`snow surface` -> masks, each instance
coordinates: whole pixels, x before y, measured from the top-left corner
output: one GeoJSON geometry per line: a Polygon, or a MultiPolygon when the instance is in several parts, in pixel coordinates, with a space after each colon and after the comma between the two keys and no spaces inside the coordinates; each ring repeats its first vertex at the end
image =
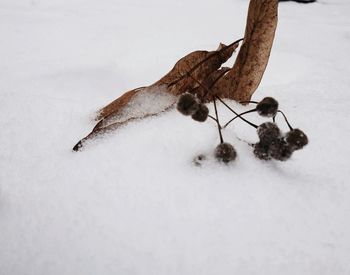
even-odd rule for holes
{"type": "Polygon", "coordinates": [[[119,112],[111,115],[102,120],[99,124],[102,124],[98,126],[107,127],[113,124],[127,121],[133,118],[143,118],[151,115],[156,115],[169,109],[175,105],[177,101],[177,97],[167,92],[167,85],[156,85],[158,86],[142,87],[137,90],[137,94],[133,96],[131,101],[119,112]]]}
{"type": "MultiPolygon", "coordinates": [[[[323,0],[309,6],[288,2],[280,4],[280,20],[269,67],[254,99],[269,95],[277,98],[293,125],[306,131],[311,143],[286,163],[275,162],[265,163],[255,159],[248,145],[237,138],[253,141],[257,139],[254,129],[238,121],[224,133],[225,140],[234,144],[240,156],[234,164],[226,166],[209,159],[202,167],[193,166],[192,160],[197,154],[212,152],[219,141],[215,124],[210,121],[203,124],[197,123],[173,110],[160,116],[131,124],[91,144],[82,153],[72,153],[71,147],[92,129],[94,112],[127,90],[152,83],[168,72],[178,59],[196,49],[215,50],[219,42],[229,43],[243,36],[248,0],[201,1],[197,0],[162,1],[120,0],[0,0],[0,127],[0,275],[97,274],[292,274],[350,274],[350,185],[349,181],[350,95],[349,91],[350,5],[349,0],[323,0]]],[[[220,107],[223,122],[231,116],[220,107]]],[[[236,107],[243,111],[249,107],[236,107]]],[[[251,120],[258,121],[253,114],[251,120]]]]}

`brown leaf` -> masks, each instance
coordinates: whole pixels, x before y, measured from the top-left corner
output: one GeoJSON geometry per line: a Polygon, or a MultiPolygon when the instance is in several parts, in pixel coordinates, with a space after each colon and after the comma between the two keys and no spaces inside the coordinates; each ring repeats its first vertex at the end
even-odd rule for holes
{"type": "Polygon", "coordinates": [[[79,151],[85,142],[104,133],[112,131],[129,122],[148,117],[158,115],[158,114],[168,110],[176,103],[177,97],[168,92],[166,85],[161,85],[157,86],[153,85],[153,86],[139,88],[126,93],[101,110],[100,115],[103,118],[96,124],[91,133],[81,140],[74,146],[73,151],[79,151]]]}
{"type": "Polygon", "coordinates": [[[195,88],[192,90],[190,90],[190,93],[194,94],[203,102],[208,102],[212,101],[212,96],[213,94],[211,89],[229,70],[230,72],[230,68],[226,67],[223,67],[213,72],[206,78],[201,82],[201,85],[199,85],[195,88]]]}
{"type": "Polygon", "coordinates": [[[96,120],[100,120],[104,118],[109,116],[115,112],[123,108],[139,91],[145,88],[146,87],[142,87],[129,91],[125,93],[120,97],[115,100],[100,110],[99,111],[96,120]]]}
{"type": "Polygon", "coordinates": [[[114,130],[125,124],[138,119],[156,115],[169,109],[176,103],[176,96],[190,90],[197,89],[198,95],[204,100],[208,94],[198,85],[198,81],[202,81],[211,87],[228,69],[218,70],[231,56],[241,40],[239,40],[227,46],[220,44],[219,48],[215,51],[210,52],[206,51],[197,51],[191,53],[179,60],[171,71],[158,81],[151,86],[138,88],[127,92],[117,99],[105,107],[100,110],[97,119],[101,119],[93,129],[91,133],[81,140],[74,146],[73,150],[76,151],[80,150],[84,143],[88,140],[110,131],[114,130]]]}
{"type": "Polygon", "coordinates": [[[179,95],[198,86],[198,84],[188,75],[189,71],[193,77],[199,81],[204,81],[207,77],[220,68],[222,64],[226,62],[232,55],[235,50],[239,45],[238,41],[237,43],[233,43],[228,46],[220,43],[219,48],[215,51],[207,52],[209,51],[196,51],[189,54],[179,60],[175,65],[171,71],[153,85],[160,85],[165,84],[169,86],[169,92],[175,95],[179,95]]]}
{"type": "MultiPolygon", "coordinates": [[[[230,58],[237,47],[238,47],[240,40],[239,40],[227,46],[221,43],[216,51],[196,51],[189,54],[179,60],[175,65],[172,70],[159,80],[149,87],[158,87],[164,85],[168,86],[166,92],[176,95],[179,95],[187,91],[198,87],[198,84],[192,78],[187,75],[189,73],[199,81],[202,81],[209,85],[211,79],[216,75],[221,73],[223,70],[218,70],[224,62],[225,62],[230,58]]],[[[118,112],[126,106],[140,90],[143,90],[148,87],[142,87],[127,92],[106,106],[101,109],[98,113],[96,120],[104,119],[118,112]]]]}
{"type": "Polygon", "coordinates": [[[239,101],[249,100],[259,85],[268,62],[277,24],[277,16],[278,0],[251,0],[250,2],[244,41],[234,65],[232,69],[228,71],[224,68],[220,70],[221,65],[229,59],[238,46],[239,40],[227,46],[221,44],[216,51],[195,51],[180,59],[171,71],[151,86],[140,88],[127,92],[119,98],[100,110],[98,117],[100,120],[89,135],[77,143],[73,150],[78,151],[86,140],[115,129],[128,122],[150,116],[156,115],[167,110],[173,106],[176,100],[176,96],[188,91],[195,92],[202,101],[210,101],[214,94],[224,98],[230,98],[239,101]]]}
{"type": "Polygon", "coordinates": [[[259,85],[267,65],[272,47],[278,19],[278,0],[251,0],[249,6],[247,22],[244,41],[238,55],[232,70],[225,75],[213,88],[214,92],[221,95],[221,97],[233,99],[237,101],[242,101],[249,100],[259,85]]]}

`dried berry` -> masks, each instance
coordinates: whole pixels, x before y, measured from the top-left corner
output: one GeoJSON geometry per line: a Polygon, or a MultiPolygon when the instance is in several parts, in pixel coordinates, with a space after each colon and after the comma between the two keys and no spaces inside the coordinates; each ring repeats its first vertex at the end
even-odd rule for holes
{"type": "Polygon", "coordinates": [[[271,156],[269,154],[269,146],[267,145],[265,145],[259,142],[259,143],[254,144],[253,147],[254,148],[253,152],[256,157],[262,160],[271,160],[271,156]]]}
{"type": "Polygon", "coordinates": [[[192,119],[196,120],[194,121],[203,122],[207,120],[209,114],[209,110],[207,106],[203,104],[200,104],[198,108],[195,112],[196,113],[192,114],[192,119]]]}
{"type": "Polygon", "coordinates": [[[308,138],[304,132],[299,129],[294,129],[287,133],[286,138],[287,143],[295,150],[299,150],[301,149],[308,144],[308,138]]]}
{"type": "Polygon", "coordinates": [[[225,163],[236,160],[237,154],[234,148],[231,144],[227,143],[222,143],[218,145],[215,150],[215,155],[216,159],[225,163]]]}
{"type": "Polygon", "coordinates": [[[274,123],[270,122],[266,122],[262,124],[257,128],[257,133],[259,137],[261,143],[265,145],[268,145],[272,143],[272,141],[273,141],[281,136],[281,132],[277,125],[274,123]]]}
{"type": "Polygon", "coordinates": [[[203,161],[205,161],[207,158],[205,155],[201,154],[197,156],[193,159],[193,163],[197,166],[201,166],[203,161]]]}
{"type": "Polygon", "coordinates": [[[193,114],[198,110],[199,106],[198,99],[197,101],[196,97],[189,93],[184,93],[186,94],[181,95],[177,104],[177,110],[184,115],[188,116],[193,114]]]}
{"type": "Polygon", "coordinates": [[[269,147],[269,154],[273,159],[281,161],[285,161],[289,159],[292,155],[293,151],[293,149],[283,138],[279,138],[272,142],[270,146],[269,147]]]}
{"type": "Polygon", "coordinates": [[[274,98],[270,97],[266,97],[258,103],[256,108],[259,115],[266,117],[271,117],[275,116],[278,110],[278,103],[274,98]]]}

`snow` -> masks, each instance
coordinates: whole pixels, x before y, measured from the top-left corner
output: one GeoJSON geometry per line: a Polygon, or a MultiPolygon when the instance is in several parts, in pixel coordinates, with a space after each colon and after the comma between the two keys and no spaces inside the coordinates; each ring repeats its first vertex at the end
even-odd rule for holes
{"type": "Polygon", "coordinates": [[[156,86],[142,87],[138,89],[136,95],[132,97],[132,99],[123,109],[120,113],[110,115],[101,121],[101,126],[106,127],[116,123],[124,122],[130,119],[135,118],[143,118],[152,115],[156,115],[167,110],[173,106],[174,106],[177,101],[177,97],[169,93],[167,89],[166,85],[158,85],[156,86]]]}
{"type": "MultiPolygon", "coordinates": [[[[224,131],[224,139],[235,146],[239,156],[234,164],[222,165],[210,157],[200,168],[191,163],[194,157],[202,153],[210,155],[220,140],[213,122],[197,123],[173,110],[157,117],[135,122],[89,144],[83,152],[73,153],[71,147],[92,129],[94,113],[127,90],[151,84],[169,71],[178,59],[196,49],[215,50],[219,42],[230,43],[243,35],[248,1],[238,0],[199,1],[81,0],[0,0],[0,111],[0,275],[81,274],[305,274],[350,274],[350,195],[349,176],[350,148],[347,144],[350,136],[349,86],[350,4],[349,0],[322,0],[314,4],[304,5],[291,2],[281,3],[279,24],[269,66],[254,99],[270,96],[277,98],[292,124],[308,133],[310,143],[306,148],[295,153],[290,161],[264,163],[254,158],[249,146],[240,140],[257,141],[255,130],[237,120],[232,127],[224,131]]],[[[219,104],[222,122],[233,117],[219,104]]],[[[230,102],[239,112],[249,109],[230,102]]],[[[262,120],[251,114],[246,117],[257,123],[262,120]]],[[[279,125],[285,125],[280,116],[279,125]]]]}

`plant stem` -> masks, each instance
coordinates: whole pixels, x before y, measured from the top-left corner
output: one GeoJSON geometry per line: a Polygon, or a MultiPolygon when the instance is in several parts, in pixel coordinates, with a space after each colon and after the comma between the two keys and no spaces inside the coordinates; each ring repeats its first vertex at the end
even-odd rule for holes
{"type": "Polygon", "coordinates": [[[214,116],[208,115],[208,117],[215,121],[216,122],[217,122],[216,118],[212,117],[214,116]]]}
{"type": "Polygon", "coordinates": [[[233,121],[240,116],[253,112],[257,111],[255,110],[257,109],[253,109],[242,113],[238,115],[237,115],[224,125],[223,128],[225,128],[233,121]]]}
{"type": "Polygon", "coordinates": [[[258,126],[250,122],[244,118],[236,112],[223,101],[220,97],[216,96],[215,97],[223,104],[232,112],[241,119],[247,123],[251,126],[255,128],[258,128],[258,126]]]}
{"type": "Polygon", "coordinates": [[[285,114],[280,110],[277,111],[282,114],[288,126],[291,131],[293,130],[293,128],[288,121],[288,120],[285,114]]]}
{"type": "Polygon", "coordinates": [[[215,96],[213,96],[214,107],[215,111],[216,119],[217,124],[220,138],[220,143],[222,144],[224,142],[221,130],[221,126],[219,120],[217,108],[215,96]]]}
{"type": "Polygon", "coordinates": [[[243,104],[250,103],[257,104],[260,102],[254,101],[241,101],[238,103],[243,104]]]}

